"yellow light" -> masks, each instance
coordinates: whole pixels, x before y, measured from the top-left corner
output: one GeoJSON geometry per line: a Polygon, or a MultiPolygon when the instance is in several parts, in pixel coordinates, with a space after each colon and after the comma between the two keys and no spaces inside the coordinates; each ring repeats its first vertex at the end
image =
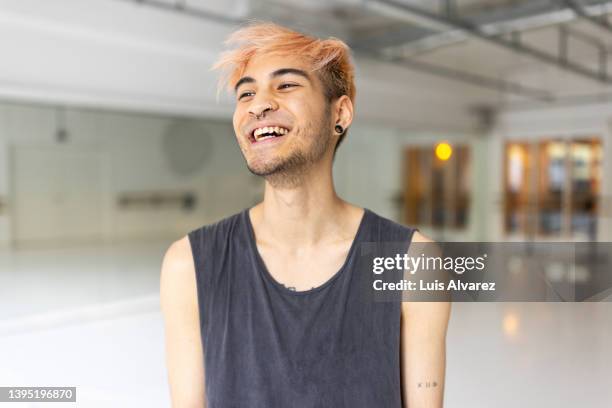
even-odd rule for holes
{"type": "Polygon", "coordinates": [[[448,160],[451,157],[452,153],[452,147],[446,142],[441,142],[436,145],[435,152],[436,157],[441,160],[444,161],[448,160]]]}
{"type": "Polygon", "coordinates": [[[507,337],[514,337],[518,334],[519,328],[519,318],[515,313],[509,312],[504,316],[503,321],[503,330],[507,337]]]}
{"type": "Polygon", "coordinates": [[[513,144],[509,146],[508,154],[509,154],[510,161],[516,161],[522,164],[524,161],[525,156],[523,148],[519,145],[515,144],[513,144]]]}

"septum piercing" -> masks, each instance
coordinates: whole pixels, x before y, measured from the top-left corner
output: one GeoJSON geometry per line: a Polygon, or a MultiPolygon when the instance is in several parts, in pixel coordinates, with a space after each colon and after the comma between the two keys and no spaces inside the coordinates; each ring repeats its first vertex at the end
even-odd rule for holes
{"type": "Polygon", "coordinates": [[[272,108],[270,104],[268,104],[265,109],[262,110],[260,114],[255,114],[256,119],[259,120],[262,116],[267,110],[271,110],[272,108]]]}

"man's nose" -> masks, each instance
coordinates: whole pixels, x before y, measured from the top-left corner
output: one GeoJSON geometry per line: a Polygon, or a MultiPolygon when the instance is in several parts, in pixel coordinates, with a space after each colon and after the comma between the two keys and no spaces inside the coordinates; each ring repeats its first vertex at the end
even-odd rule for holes
{"type": "Polygon", "coordinates": [[[252,104],[248,112],[257,118],[265,116],[265,114],[277,109],[276,108],[276,104],[271,100],[261,100],[263,101],[252,104]]]}

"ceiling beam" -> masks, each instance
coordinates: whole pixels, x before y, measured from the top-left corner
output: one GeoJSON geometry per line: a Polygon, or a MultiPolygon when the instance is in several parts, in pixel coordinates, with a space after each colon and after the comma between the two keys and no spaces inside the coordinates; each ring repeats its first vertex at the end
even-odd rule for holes
{"type": "MultiPolygon", "coordinates": [[[[481,27],[482,31],[489,34],[501,34],[533,27],[537,27],[569,21],[574,18],[573,13],[566,8],[551,10],[551,0],[534,0],[513,6],[502,6],[477,14],[461,16],[471,22],[481,27]]],[[[417,43],[421,42],[432,44],[438,43],[446,45],[442,37],[446,37],[449,44],[470,38],[458,30],[453,31],[455,35],[451,36],[449,32],[441,34],[440,30],[419,26],[402,24],[398,27],[389,27],[383,30],[354,32],[354,39],[373,47],[390,46],[408,43],[417,43]]],[[[396,12],[391,9],[379,6],[377,11],[391,18],[396,18],[396,12]]],[[[375,1],[367,1],[362,4],[367,8],[377,8],[375,1]]]]}
{"type": "MultiPolygon", "coordinates": [[[[526,30],[543,28],[548,26],[570,22],[576,19],[577,13],[562,0],[533,0],[513,6],[501,6],[478,14],[462,15],[466,20],[480,27],[483,32],[492,35],[512,34],[526,30]]],[[[440,47],[450,46],[467,40],[471,37],[461,30],[445,31],[430,29],[413,25],[402,24],[388,26],[383,29],[364,30],[352,33],[353,42],[358,42],[374,48],[397,46],[401,45],[406,51],[411,50],[415,53],[421,53],[430,51],[440,47]]],[[[583,12],[592,19],[605,19],[607,13],[612,13],[612,1],[607,0],[598,2],[581,3],[583,12]]],[[[395,18],[394,12],[381,8],[380,12],[387,13],[389,17],[395,18]]],[[[366,0],[365,7],[377,7],[372,4],[368,5],[366,0]]]]}
{"type": "Polygon", "coordinates": [[[241,18],[235,17],[228,15],[216,13],[189,6],[185,0],[177,0],[173,3],[160,0],[120,0],[138,4],[142,4],[148,6],[197,18],[219,23],[237,25],[246,22],[246,20],[241,18]]]}
{"type": "Polygon", "coordinates": [[[554,101],[553,95],[547,90],[522,85],[514,82],[441,66],[434,64],[415,60],[390,53],[384,53],[378,52],[368,49],[360,48],[359,45],[350,45],[352,49],[356,50],[359,57],[363,57],[378,61],[383,61],[389,63],[415,71],[444,78],[474,86],[517,96],[542,102],[550,102],[554,101]]]}
{"type": "Polygon", "coordinates": [[[397,19],[401,19],[413,24],[417,24],[444,32],[454,32],[484,41],[512,52],[528,56],[541,62],[601,83],[612,84],[607,74],[602,74],[601,70],[593,70],[561,57],[524,44],[524,42],[506,38],[486,32],[481,26],[466,20],[447,16],[425,10],[419,7],[393,0],[372,0],[365,3],[366,7],[374,11],[387,15],[392,15],[397,19]]]}
{"type": "Polygon", "coordinates": [[[575,0],[560,0],[561,3],[566,5],[572,9],[578,16],[605,31],[612,34],[612,26],[608,20],[606,14],[601,14],[600,19],[588,13],[580,2],[575,0]]]}

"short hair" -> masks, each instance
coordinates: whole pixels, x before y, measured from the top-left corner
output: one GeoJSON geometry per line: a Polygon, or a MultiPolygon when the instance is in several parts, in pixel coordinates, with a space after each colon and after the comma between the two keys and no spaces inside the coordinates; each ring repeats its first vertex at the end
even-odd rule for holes
{"type": "MultiPolygon", "coordinates": [[[[334,37],[323,39],[316,38],[270,22],[254,22],[232,33],[224,43],[235,48],[224,52],[217,62],[213,65],[212,69],[220,69],[224,72],[219,79],[217,96],[225,84],[229,92],[242,76],[250,59],[258,55],[300,55],[308,60],[321,81],[327,101],[330,102],[346,94],[354,105],[356,92],[354,80],[355,72],[348,45],[341,40],[334,37]]],[[[346,134],[346,130],[340,137],[336,149],[346,134]]]]}

